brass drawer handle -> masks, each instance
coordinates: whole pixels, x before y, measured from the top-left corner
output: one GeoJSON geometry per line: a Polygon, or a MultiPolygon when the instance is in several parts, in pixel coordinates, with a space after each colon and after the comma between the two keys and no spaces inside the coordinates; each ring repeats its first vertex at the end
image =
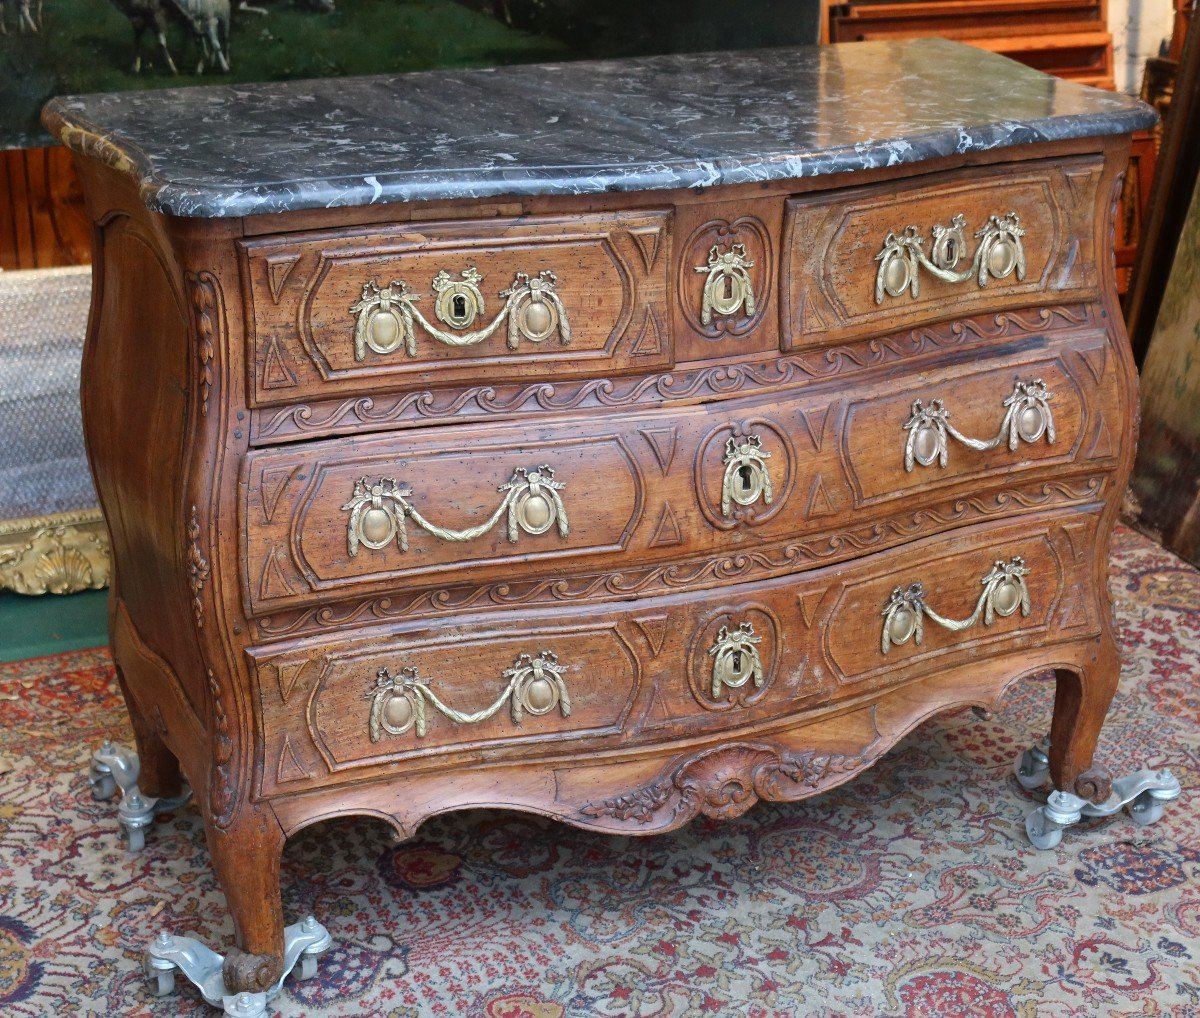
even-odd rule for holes
{"type": "Polygon", "coordinates": [[[909,224],[900,235],[889,231],[876,258],[879,263],[875,286],[875,304],[881,304],[885,296],[900,297],[907,289],[913,298],[919,297],[919,270],[923,268],[936,277],[948,283],[959,283],[975,277],[980,288],[985,287],[989,279],[1004,279],[1015,272],[1018,280],[1025,280],[1026,262],[1022,239],[1026,234],[1016,213],[1011,211],[1002,217],[990,216],[986,224],[973,235],[980,240],[969,267],[958,272],[956,266],[966,257],[966,220],[962,214],[955,215],[949,226],[935,225],[933,229],[934,242],[928,257],[923,250],[925,240],[917,226],[909,224]]]}
{"type": "Polygon", "coordinates": [[[771,457],[771,453],[762,449],[762,442],[759,434],[731,436],[727,441],[723,462],[725,467],[722,483],[722,516],[733,519],[734,505],[744,508],[762,500],[767,506],[773,502],[773,488],[766,460],[771,457]]]}
{"type": "Polygon", "coordinates": [[[408,551],[408,537],[405,521],[409,517],[421,528],[439,539],[455,542],[470,541],[490,531],[503,516],[507,516],[507,535],[510,543],[517,543],[521,531],[535,536],[545,533],[556,525],[561,537],[568,536],[568,516],[560,493],[567,485],[554,480],[554,470],[549,466],[544,465],[531,469],[517,468],[508,482],[497,487],[504,497],[488,520],[475,526],[459,530],[444,528],[427,520],[408,499],[412,494],[411,487],[399,485],[393,478],[382,478],[373,484],[364,477],[355,482],[352,499],[340,508],[350,513],[348,524],[349,556],[356,557],[360,545],[379,551],[395,539],[402,552],[408,551]]]}
{"type": "Polygon", "coordinates": [[[996,616],[1009,617],[1019,608],[1023,616],[1030,615],[1030,597],[1025,578],[1029,572],[1021,556],[1015,556],[1008,562],[997,561],[990,572],[981,580],[983,590],[972,614],[964,620],[946,619],[927,605],[923,584],[915,581],[906,588],[895,587],[884,607],[881,652],[886,655],[892,645],[902,645],[912,638],[919,647],[923,639],[923,618],[927,617],[940,626],[955,633],[971,628],[982,619],[984,625],[992,625],[996,616]]]}
{"type": "Polygon", "coordinates": [[[572,707],[564,676],[566,665],[560,665],[554,653],[543,649],[536,657],[523,653],[501,675],[508,683],[492,705],[473,713],[462,712],[445,704],[430,688],[430,680],[421,676],[416,667],[403,667],[395,677],[384,667],[377,672],[375,688],[366,696],[371,702],[369,731],[371,742],[378,742],[384,734],[401,735],[414,728],[418,738],[427,735],[426,704],[430,704],[454,723],[470,725],[490,719],[509,701],[513,723],[519,725],[524,715],[543,716],[558,707],[563,717],[570,717],[572,707]]]}
{"type": "Polygon", "coordinates": [[[936,461],[943,468],[948,464],[948,435],[973,450],[984,451],[997,448],[1006,437],[1010,451],[1016,451],[1021,441],[1035,443],[1044,436],[1048,444],[1055,443],[1056,435],[1052,413],[1048,405],[1052,395],[1041,379],[1015,382],[1012,392],[1003,402],[1005,413],[996,436],[987,440],[974,439],[962,434],[949,423],[950,414],[940,399],[931,400],[927,406],[919,399],[913,402],[909,418],[902,427],[908,432],[904,453],[905,471],[912,472],[916,464],[927,467],[936,461]]]}
{"type": "MultiPolygon", "coordinates": [[[[570,344],[572,336],[567,311],[555,288],[558,276],[545,269],[536,278],[518,271],[511,286],[498,294],[506,300],[497,315],[487,326],[473,332],[448,333],[429,322],[415,304],[421,299],[402,279],[381,288],[374,278],[364,285],[360,299],[348,311],[356,319],[354,345],[356,361],[365,361],[368,350],[386,356],[403,345],[409,357],[417,356],[416,324],[437,341],[452,347],[470,347],[486,341],[507,320],[507,347],[516,351],[522,338],[538,345],[557,333],[562,344],[570,344]]],[[[468,266],[456,281],[443,269],[430,284],[438,295],[435,302],[435,315],[444,323],[456,328],[468,328],[484,310],[484,299],[478,284],[484,279],[473,266],[468,266]]]]}
{"type": "Polygon", "coordinates": [[[754,266],[755,262],[746,257],[745,244],[735,243],[723,254],[717,245],[713,245],[709,252],[707,264],[693,268],[696,273],[707,274],[702,295],[701,323],[706,326],[711,324],[713,313],[725,316],[737,315],[743,308],[746,316],[753,317],[756,312],[756,301],[747,269],[754,266]]]}

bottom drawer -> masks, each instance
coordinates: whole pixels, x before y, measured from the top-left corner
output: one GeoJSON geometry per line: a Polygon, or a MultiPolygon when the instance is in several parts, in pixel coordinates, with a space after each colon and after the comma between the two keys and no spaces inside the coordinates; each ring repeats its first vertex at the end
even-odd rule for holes
{"type": "Polygon", "coordinates": [[[754,584],[728,586],[691,595],[596,605],[568,616],[559,612],[489,614],[430,625],[384,627],[250,650],[265,751],[261,791],[270,795],[375,776],[401,764],[406,771],[465,763],[620,750],[730,730],[745,734],[834,701],[860,696],[977,657],[1093,634],[1100,628],[1092,571],[1099,506],[1086,511],[1045,515],[947,533],[844,565],[754,584]]]}

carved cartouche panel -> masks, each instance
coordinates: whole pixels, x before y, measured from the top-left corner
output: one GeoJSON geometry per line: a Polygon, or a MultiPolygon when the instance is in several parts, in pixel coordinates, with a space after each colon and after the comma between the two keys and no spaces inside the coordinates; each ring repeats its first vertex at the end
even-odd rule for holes
{"type": "Polygon", "coordinates": [[[466,637],[447,637],[432,630],[391,639],[354,640],[311,647],[300,654],[272,655],[268,650],[251,652],[270,766],[263,771],[263,791],[328,784],[399,761],[435,760],[445,752],[527,752],[533,742],[550,750],[579,740],[611,738],[620,732],[642,683],[642,664],[617,625],[600,621],[559,626],[501,626],[466,637]]]}
{"type": "MultiPolygon", "coordinates": [[[[960,543],[950,555],[945,540],[923,549],[903,551],[891,556],[869,575],[846,577],[822,637],[840,682],[903,678],[913,668],[956,656],[977,653],[997,642],[1020,640],[1050,640],[1061,600],[1088,597],[1087,563],[1067,560],[1053,544],[1044,528],[1031,529],[1018,521],[992,530],[975,548],[960,543]],[[1019,559],[1028,611],[994,598],[987,619],[980,609],[981,597],[989,593],[985,581],[998,567],[1019,559]],[[938,615],[925,620],[920,641],[915,637],[915,601],[903,607],[904,617],[896,617],[897,596],[919,599],[938,615]],[[891,627],[891,640],[881,644],[881,635],[891,627]]],[[[1097,523],[1094,511],[1070,520],[1090,530],[1097,523]]]]}
{"type": "Polygon", "coordinates": [[[903,497],[931,485],[944,485],[1024,471],[1072,460],[1079,455],[1081,440],[1090,427],[1089,418],[1106,413],[1114,400],[1115,374],[1106,375],[1101,386],[1093,379],[1070,370],[1062,358],[1030,360],[1005,370],[984,372],[938,383],[926,381],[896,385],[889,394],[853,400],[848,409],[843,444],[856,503],[865,506],[903,497]],[[1036,381],[1050,396],[1040,417],[1041,429],[1024,430],[1032,420],[1018,419],[1025,409],[1015,384],[1030,385],[1036,381]],[[942,451],[935,447],[939,422],[929,415],[948,414],[948,425],[968,440],[1001,438],[993,448],[980,450],[947,434],[942,451]],[[1044,426],[1053,420],[1053,441],[1044,426]],[[1016,434],[1016,449],[1010,440],[1016,434]]]}
{"type": "Polygon", "coordinates": [[[269,237],[239,244],[248,280],[249,361],[253,368],[252,404],[264,406],[322,395],[353,395],[438,383],[527,379],[540,382],[589,374],[660,368],[672,363],[672,324],[666,302],[671,213],[655,210],[561,217],[448,221],[378,228],[360,233],[269,237]]]}
{"type": "Polygon", "coordinates": [[[777,346],[775,339],[750,335],[775,319],[777,261],[776,240],[783,203],[778,199],[731,207],[728,219],[711,214],[719,208],[681,210],[677,231],[684,237],[678,251],[675,293],[677,314],[686,328],[688,337],[680,356],[713,356],[722,340],[742,351],[777,346]]]}
{"type": "Polygon", "coordinates": [[[693,468],[697,501],[707,520],[719,530],[758,526],[768,522],[782,511],[791,495],[795,473],[793,449],[783,425],[770,418],[748,415],[711,430],[701,440],[696,450],[693,468]]]}
{"type": "Polygon", "coordinates": [[[1056,301],[1092,298],[1098,286],[1092,228],[1100,169],[1098,160],[1082,158],[1037,164],[997,172],[955,171],[881,190],[877,188],[789,199],[784,229],[783,349],[788,350],[856,338],[875,330],[930,321],[963,313],[1022,306],[1042,294],[1056,301]],[[1026,231],[1020,239],[1023,273],[992,252],[990,273],[979,286],[977,273],[964,284],[945,280],[921,269],[915,294],[911,282],[893,271],[890,280],[903,295],[877,294],[878,275],[889,237],[922,236],[924,254],[962,271],[975,245],[984,243],[990,216],[1004,217],[1013,212],[1026,231]],[[960,250],[948,254],[943,238],[962,222],[960,250]]]}
{"type": "Polygon", "coordinates": [[[722,608],[701,618],[692,635],[689,654],[688,680],[691,692],[700,705],[710,711],[727,711],[754,705],[769,695],[779,661],[783,627],[778,616],[765,604],[750,602],[722,608]]]}
{"type": "Polygon", "coordinates": [[[467,570],[499,580],[523,574],[559,575],[555,560],[621,551],[641,519],[645,492],[639,466],[624,439],[600,428],[594,434],[546,440],[520,430],[507,441],[496,429],[411,437],[381,437],[360,442],[352,455],[330,442],[298,449],[267,450],[251,454],[245,513],[246,602],[255,612],[326,597],[332,593],[392,588],[396,578],[467,570]]]}

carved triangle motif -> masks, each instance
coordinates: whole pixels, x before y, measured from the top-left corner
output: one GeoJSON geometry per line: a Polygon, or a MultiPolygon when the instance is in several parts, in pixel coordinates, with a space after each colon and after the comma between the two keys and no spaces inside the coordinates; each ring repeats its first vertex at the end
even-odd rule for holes
{"type": "Polygon", "coordinates": [[[1091,171],[1082,172],[1077,171],[1065,173],[1074,204],[1078,206],[1089,198],[1089,184],[1093,176],[1091,171]]]}
{"type": "Polygon", "coordinates": [[[822,447],[825,428],[830,409],[828,405],[820,410],[803,411],[801,416],[815,452],[820,452],[822,447]]]}
{"type": "Polygon", "coordinates": [[[284,596],[290,595],[292,592],[278,561],[276,548],[272,547],[268,553],[260,579],[260,598],[267,600],[284,596]]]}
{"type": "Polygon", "coordinates": [[[295,265],[299,259],[299,255],[291,254],[278,254],[266,258],[267,274],[271,292],[275,304],[279,304],[283,286],[295,265]]]}
{"type": "Polygon", "coordinates": [[[278,467],[264,469],[260,479],[260,499],[265,521],[271,522],[278,504],[279,498],[294,474],[300,468],[293,466],[291,467],[278,467]]]}
{"type": "Polygon", "coordinates": [[[1108,350],[1106,344],[1079,351],[1079,356],[1097,383],[1102,380],[1106,366],[1108,350]]]}
{"type": "Polygon", "coordinates": [[[662,353],[661,336],[657,320],[651,308],[647,307],[642,326],[631,350],[633,356],[646,356],[662,353]]]}
{"type": "Polygon", "coordinates": [[[668,502],[664,504],[663,509],[656,526],[654,534],[649,543],[649,547],[663,547],[677,545],[682,543],[682,534],[676,517],[668,502]]]}
{"type": "Polygon", "coordinates": [[[806,518],[810,519],[831,514],[837,512],[823,484],[822,476],[817,474],[811,487],[806,508],[806,518]]]}
{"type": "Polygon", "coordinates": [[[652,269],[657,256],[662,231],[656,227],[644,227],[628,231],[640,250],[647,272],[652,269]]]}
{"type": "Polygon", "coordinates": [[[828,326],[815,305],[810,294],[806,292],[801,305],[800,320],[798,324],[800,333],[822,333],[827,331],[828,326]]]}
{"type": "Polygon", "coordinates": [[[301,765],[290,744],[289,736],[285,733],[278,760],[276,778],[278,783],[283,783],[311,777],[307,770],[301,765]]]}
{"type": "Polygon", "coordinates": [[[286,704],[297,684],[299,678],[307,664],[307,660],[280,663],[276,661],[275,665],[278,685],[282,702],[286,704]]]}
{"type": "Polygon", "coordinates": [[[297,382],[296,377],[288,366],[278,343],[278,338],[273,335],[269,338],[264,355],[263,368],[263,387],[267,389],[275,389],[295,386],[297,382]]]}
{"type": "Polygon", "coordinates": [[[1097,425],[1095,429],[1093,439],[1085,455],[1085,459],[1107,458],[1113,455],[1113,445],[1112,438],[1102,413],[1097,414],[1097,425]]]}
{"type": "Polygon", "coordinates": [[[649,445],[657,462],[664,476],[668,474],[672,463],[677,441],[677,429],[673,426],[668,428],[642,429],[639,432],[649,445]]]}
{"type": "Polygon", "coordinates": [[[1087,535],[1090,528],[1086,524],[1078,523],[1060,527],[1063,533],[1073,558],[1078,561],[1087,549],[1087,535]]]}
{"type": "Polygon", "coordinates": [[[663,645],[667,629],[668,616],[664,615],[650,616],[633,619],[642,632],[652,649],[655,656],[659,654],[663,645]]]}
{"type": "Polygon", "coordinates": [[[822,596],[822,592],[815,592],[809,594],[799,595],[798,602],[803,620],[806,628],[811,628],[814,617],[822,596]]]}

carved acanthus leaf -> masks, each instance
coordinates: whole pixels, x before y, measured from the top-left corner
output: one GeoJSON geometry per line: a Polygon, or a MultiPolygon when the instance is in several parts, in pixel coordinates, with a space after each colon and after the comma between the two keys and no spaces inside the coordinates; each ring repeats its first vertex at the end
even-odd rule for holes
{"type": "Polygon", "coordinates": [[[672,825],[702,815],[717,819],[732,819],[742,815],[759,800],[776,801],[797,799],[858,771],[869,763],[878,743],[874,742],[853,755],[817,752],[791,753],[770,745],[742,743],[710,750],[683,762],[655,782],[626,795],[584,805],[579,814],[594,819],[610,818],[624,823],[631,820],[643,825],[661,820],[660,826],[672,825]]]}
{"type": "Polygon", "coordinates": [[[202,552],[199,541],[201,534],[197,507],[192,505],[187,530],[188,530],[189,544],[187,552],[187,566],[192,598],[193,613],[197,626],[202,628],[204,623],[203,594],[204,587],[210,574],[210,566],[202,552]]]}

